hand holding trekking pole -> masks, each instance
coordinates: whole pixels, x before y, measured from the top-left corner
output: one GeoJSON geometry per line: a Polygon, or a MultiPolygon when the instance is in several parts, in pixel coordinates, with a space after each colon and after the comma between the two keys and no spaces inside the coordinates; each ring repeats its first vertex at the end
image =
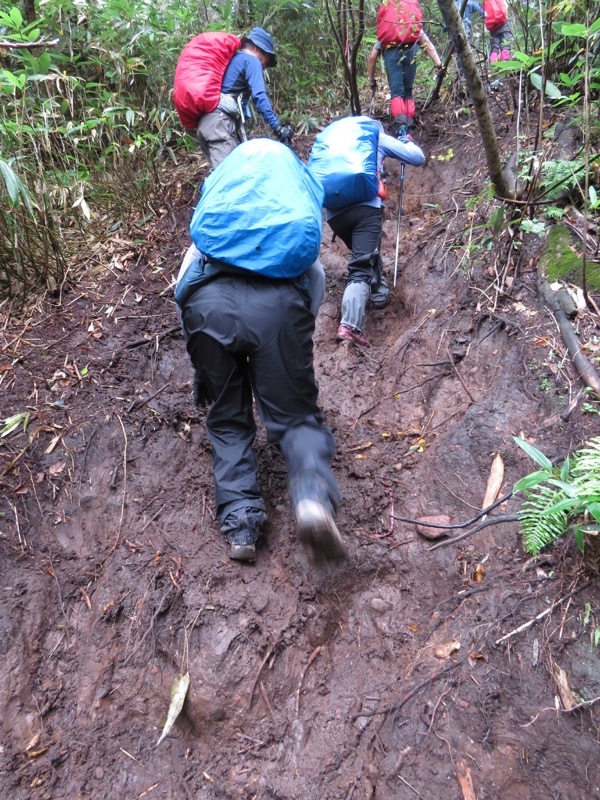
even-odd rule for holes
{"type": "Polygon", "coordinates": [[[375,103],[375,97],[376,93],[377,85],[378,84],[375,83],[371,84],[372,93],[368,111],[368,116],[372,116],[373,114],[375,103]]]}
{"type": "Polygon", "coordinates": [[[397,225],[396,246],[393,287],[396,286],[397,279],[399,252],[400,240],[400,227],[402,208],[403,187],[405,170],[405,164],[402,160],[400,171],[399,193],[398,202],[398,212],[397,225]]]}

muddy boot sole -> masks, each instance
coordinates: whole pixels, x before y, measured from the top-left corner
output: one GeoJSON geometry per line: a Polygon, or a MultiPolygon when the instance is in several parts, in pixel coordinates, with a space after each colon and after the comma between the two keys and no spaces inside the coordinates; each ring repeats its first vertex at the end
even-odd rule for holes
{"type": "Polygon", "coordinates": [[[229,554],[229,559],[246,562],[252,562],[256,560],[256,546],[253,544],[230,544],[229,554]]]}
{"type": "Polygon", "coordinates": [[[324,561],[338,561],[347,558],[347,550],[332,516],[320,503],[310,500],[302,500],[297,505],[295,511],[297,523],[297,536],[307,551],[310,559],[316,563],[324,561]]]}

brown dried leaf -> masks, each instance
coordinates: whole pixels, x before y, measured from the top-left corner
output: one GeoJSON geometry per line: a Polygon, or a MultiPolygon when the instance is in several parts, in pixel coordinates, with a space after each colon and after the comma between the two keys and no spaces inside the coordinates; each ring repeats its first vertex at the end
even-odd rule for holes
{"type": "Polygon", "coordinates": [[[501,489],[504,476],[504,463],[501,455],[498,452],[493,458],[482,507],[484,509],[496,500],[501,489]]]}
{"type": "Polygon", "coordinates": [[[478,563],[475,567],[473,573],[472,580],[477,583],[481,582],[485,576],[485,569],[482,563],[478,563]]]}
{"type": "Polygon", "coordinates": [[[475,666],[477,661],[487,661],[487,658],[485,654],[477,651],[471,651],[468,656],[468,662],[471,667],[475,666]]]}
{"type": "Polygon", "coordinates": [[[435,657],[439,659],[448,659],[452,654],[460,649],[460,641],[453,639],[448,642],[438,646],[434,651],[435,657]]]}
{"type": "Polygon", "coordinates": [[[50,475],[55,476],[60,475],[65,469],[67,465],[63,462],[57,462],[49,467],[49,471],[50,475]]]}
{"type": "Polygon", "coordinates": [[[27,752],[31,750],[38,745],[41,738],[41,730],[33,736],[25,747],[25,751],[27,752]]]}

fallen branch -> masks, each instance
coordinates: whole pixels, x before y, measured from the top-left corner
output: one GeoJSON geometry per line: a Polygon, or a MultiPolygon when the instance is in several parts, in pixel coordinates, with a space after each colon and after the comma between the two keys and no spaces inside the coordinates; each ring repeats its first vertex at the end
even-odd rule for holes
{"type": "Polygon", "coordinates": [[[590,707],[600,701],[600,696],[597,696],[588,701],[583,701],[573,706],[569,709],[552,707],[546,707],[540,710],[530,722],[520,726],[520,727],[525,728],[535,723],[535,722],[541,714],[547,711],[553,711],[557,713],[572,713],[572,712],[583,708],[590,707]]]}
{"type": "Polygon", "coordinates": [[[262,661],[257,672],[255,679],[250,692],[248,706],[249,711],[251,707],[254,694],[259,681],[259,678],[262,670],[266,663],[273,654],[274,652],[274,648],[270,648],[267,652],[262,661]]]}
{"type": "Polygon", "coordinates": [[[420,524],[427,527],[450,529],[462,529],[484,517],[490,512],[513,496],[513,491],[499,498],[488,506],[480,511],[477,515],[461,523],[453,524],[446,524],[430,522],[422,522],[416,519],[394,516],[395,520],[414,524],[420,524]]]}
{"type": "Polygon", "coordinates": [[[363,710],[352,716],[352,721],[362,717],[374,716],[380,714],[387,714],[398,711],[422,689],[436,681],[445,674],[449,672],[462,664],[466,659],[460,661],[453,662],[440,671],[423,680],[404,695],[395,703],[382,709],[367,711],[363,710]]]}
{"type": "Polygon", "coordinates": [[[441,547],[448,546],[465,539],[485,528],[491,525],[509,522],[519,521],[520,515],[516,514],[512,515],[507,514],[496,517],[489,518],[483,521],[473,528],[457,536],[442,541],[430,546],[427,550],[431,551],[441,547]]]}
{"type": "Polygon", "coordinates": [[[141,400],[137,399],[131,402],[129,406],[126,411],[126,413],[130,413],[134,410],[138,410],[143,407],[151,401],[156,397],[171,384],[167,382],[146,399],[141,400]]]}
{"type": "Polygon", "coordinates": [[[160,334],[156,334],[149,338],[142,338],[129,343],[124,346],[123,350],[135,349],[135,348],[161,340],[172,333],[181,331],[180,325],[175,325],[160,334]]]}
{"type": "Polygon", "coordinates": [[[60,42],[59,38],[51,35],[44,35],[35,41],[31,42],[21,42],[5,40],[0,40],[0,48],[13,49],[20,49],[44,46],[54,47],[60,42]]]}
{"type": "Polygon", "coordinates": [[[456,366],[449,348],[447,350],[448,356],[450,360],[450,365],[453,372],[456,378],[458,379],[469,398],[474,403],[476,402],[473,396],[468,388],[465,383],[456,366]]]}
{"type": "Polygon", "coordinates": [[[319,646],[314,649],[309,658],[301,674],[297,689],[296,695],[296,713],[299,714],[300,700],[300,695],[305,675],[310,666],[316,658],[323,648],[323,646],[319,646]]]}
{"type": "Polygon", "coordinates": [[[600,375],[586,356],[581,351],[581,344],[579,338],[560,301],[559,293],[553,291],[543,278],[539,276],[539,285],[542,296],[546,304],[553,314],[568,352],[571,357],[573,366],[585,385],[592,389],[600,399],[600,375]]]}
{"type": "Polygon", "coordinates": [[[507,634],[496,640],[495,644],[498,645],[503,642],[532,626],[536,622],[548,615],[559,605],[587,587],[592,581],[588,581],[565,595],[535,617],[507,634]]]}

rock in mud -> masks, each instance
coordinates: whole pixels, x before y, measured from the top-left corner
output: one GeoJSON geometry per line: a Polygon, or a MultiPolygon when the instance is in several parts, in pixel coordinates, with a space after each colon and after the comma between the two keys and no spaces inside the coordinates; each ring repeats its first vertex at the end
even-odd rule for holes
{"type": "Polygon", "coordinates": [[[452,530],[447,528],[430,527],[426,524],[422,523],[434,523],[438,525],[450,525],[451,523],[450,517],[446,515],[430,515],[417,518],[417,532],[425,538],[433,540],[452,535],[452,530]]]}

